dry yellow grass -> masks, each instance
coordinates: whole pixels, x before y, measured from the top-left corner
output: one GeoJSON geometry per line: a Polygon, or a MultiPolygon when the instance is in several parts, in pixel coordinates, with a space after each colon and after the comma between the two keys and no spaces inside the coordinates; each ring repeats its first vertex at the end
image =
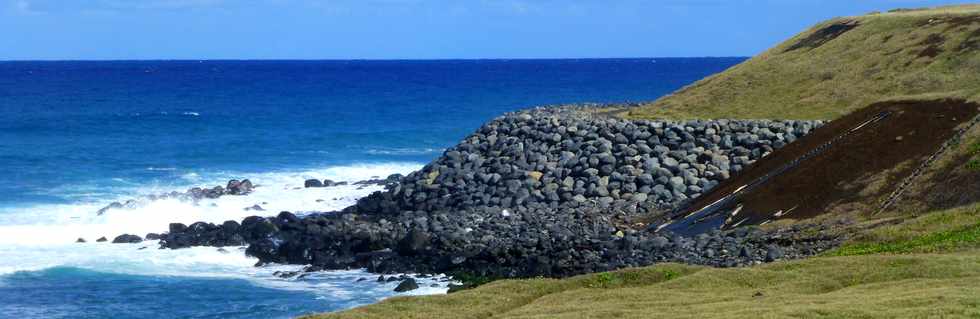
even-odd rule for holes
{"type": "Polygon", "coordinates": [[[749,60],[720,73],[704,79],[647,105],[627,111],[622,116],[633,118],[767,118],[832,119],[880,100],[914,97],[959,97],[980,101],[980,4],[839,18],[821,23],[749,60]],[[830,26],[857,23],[856,27],[814,48],[806,47],[790,50],[795,45],[830,26]]]}

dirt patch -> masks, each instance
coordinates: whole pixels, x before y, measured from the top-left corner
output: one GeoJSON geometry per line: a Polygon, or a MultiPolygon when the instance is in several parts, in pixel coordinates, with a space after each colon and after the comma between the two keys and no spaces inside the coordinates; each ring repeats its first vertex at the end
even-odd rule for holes
{"type": "Polygon", "coordinates": [[[957,48],[958,52],[962,53],[963,52],[971,51],[980,49],[980,27],[970,33],[964,40],[957,48]]]}
{"type": "Polygon", "coordinates": [[[945,37],[939,34],[934,33],[926,37],[927,38],[918,44],[926,46],[923,50],[919,52],[918,57],[925,57],[934,58],[944,51],[940,48],[945,42],[945,37]]]}
{"type": "Polygon", "coordinates": [[[805,48],[813,49],[819,47],[828,42],[853,29],[859,25],[859,21],[844,21],[835,23],[815,31],[806,37],[802,39],[785,50],[784,52],[788,52],[805,48]]]}
{"type": "MultiPolygon", "coordinates": [[[[863,202],[875,202],[894,191],[899,180],[910,174],[915,167],[938,149],[945,141],[954,136],[958,125],[973,118],[978,112],[980,105],[960,100],[945,99],[929,101],[899,101],[874,104],[825,125],[796,142],[774,152],[720,185],[711,192],[690,204],[676,216],[688,216],[728,228],[738,225],[760,224],[783,218],[800,219],[810,218],[849,204],[863,202]],[[705,207],[712,207],[714,217],[703,215],[705,207]],[[876,181],[886,181],[884,185],[870,185],[876,181]],[[804,157],[793,167],[786,165],[804,157]],[[758,181],[765,176],[773,176],[762,182],[758,181]],[[916,165],[898,165],[910,161],[916,165]],[[738,192],[737,198],[728,196],[738,192]]],[[[690,221],[679,220],[669,226],[692,228],[690,221]]]]}
{"type": "Polygon", "coordinates": [[[924,204],[926,210],[941,210],[980,202],[980,170],[975,165],[980,159],[980,138],[966,142],[967,152],[955,152],[949,161],[945,161],[943,165],[933,168],[931,174],[926,175],[927,179],[919,184],[908,198],[911,202],[924,204]]]}
{"type": "Polygon", "coordinates": [[[927,186],[922,191],[917,194],[919,198],[926,206],[930,210],[937,209],[941,210],[979,202],[980,199],[980,171],[966,168],[965,165],[969,160],[969,156],[963,156],[953,161],[960,167],[953,167],[948,169],[940,170],[927,181],[922,183],[927,186]]]}

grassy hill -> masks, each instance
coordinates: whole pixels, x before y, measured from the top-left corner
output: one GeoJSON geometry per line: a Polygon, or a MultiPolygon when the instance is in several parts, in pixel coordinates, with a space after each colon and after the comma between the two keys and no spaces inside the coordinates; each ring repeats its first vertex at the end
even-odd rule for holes
{"type": "Polygon", "coordinates": [[[706,78],[649,104],[629,110],[621,115],[630,118],[764,118],[833,119],[877,101],[909,97],[960,97],[976,101],[980,94],[980,4],[921,10],[904,10],[853,17],[843,17],[824,22],[724,72],[706,78]]]}
{"type": "MultiPolygon", "coordinates": [[[[875,215],[876,201],[838,208],[842,212],[863,217],[843,231],[853,234],[849,243],[820,257],[733,269],[723,269],[671,264],[579,276],[561,280],[549,279],[505,280],[443,296],[395,297],[376,304],[338,313],[310,316],[314,318],[621,318],[755,318],[980,317],[980,125],[976,126],[924,171],[895,208],[875,215]]],[[[707,78],[649,104],[615,113],[628,118],[768,118],[835,119],[876,102],[892,100],[933,100],[952,97],[980,102],[980,5],[918,10],[905,10],[834,19],[820,24],[729,70],[707,78]]],[[[899,180],[864,175],[869,188],[899,180]]],[[[910,158],[892,170],[918,166],[922,161],[910,158]]],[[[887,135],[888,142],[901,141],[887,135]]]]}

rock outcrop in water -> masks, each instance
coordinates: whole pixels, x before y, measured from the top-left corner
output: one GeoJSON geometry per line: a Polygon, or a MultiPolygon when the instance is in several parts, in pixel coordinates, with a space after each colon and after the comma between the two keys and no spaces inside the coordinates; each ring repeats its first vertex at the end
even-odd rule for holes
{"type": "Polygon", "coordinates": [[[143,241],[143,240],[140,236],[128,234],[123,234],[118,236],[113,239],[112,243],[116,244],[121,243],[139,243],[143,241]]]}
{"type": "Polygon", "coordinates": [[[263,262],[310,264],[316,269],[366,268],[374,272],[461,272],[494,277],[563,276],[668,261],[731,266],[813,254],[832,245],[837,239],[818,231],[804,238],[795,233],[780,234],[752,229],[738,229],[726,232],[714,231],[691,238],[653,232],[644,221],[701,194],[766,154],[804,135],[823,123],[803,121],[631,121],[594,116],[588,108],[567,107],[537,109],[508,114],[490,122],[432,163],[339,212],[312,214],[301,218],[285,211],[274,218],[249,217],[233,232],[209,224],[173,228],[161,243],[163,247],[176,248],[197,245],[221,245],[242,242],[249,244],[247,253],[263,262]]]}
{"type": "Polygon", "coordinates": [[[111,209],[133,208],[138,207],[152,201],[164,199],[176,199],[186,201],[196,201],[207,198],[212,199],[227,195],[234,195],[238,196],[250,194],[255,187],[249,179],[241,180],[229,180],[225,187],[220,186],[216,186],[212,188],[201,188],[197,187],[191,188],[184,192],[174,192],[156,195],[152,195],[137,199],[128,200],[124,202],[114,202],[98,210],[96,214],[101,215],[111,209]]]}

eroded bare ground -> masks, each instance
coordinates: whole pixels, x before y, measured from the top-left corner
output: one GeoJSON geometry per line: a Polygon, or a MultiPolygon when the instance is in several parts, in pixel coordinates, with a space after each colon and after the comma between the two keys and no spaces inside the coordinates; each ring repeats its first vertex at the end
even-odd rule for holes
{"type": "Polygon", "coordinates": [[[843,21],[831,24],[812,33],[798,42],[788,48],[783,52],[788,52],[804,48],[811,49],[817,48],[828,42],[853,29],[859,25],[858,21],[849,20],[851,21],[843,21]]]}

